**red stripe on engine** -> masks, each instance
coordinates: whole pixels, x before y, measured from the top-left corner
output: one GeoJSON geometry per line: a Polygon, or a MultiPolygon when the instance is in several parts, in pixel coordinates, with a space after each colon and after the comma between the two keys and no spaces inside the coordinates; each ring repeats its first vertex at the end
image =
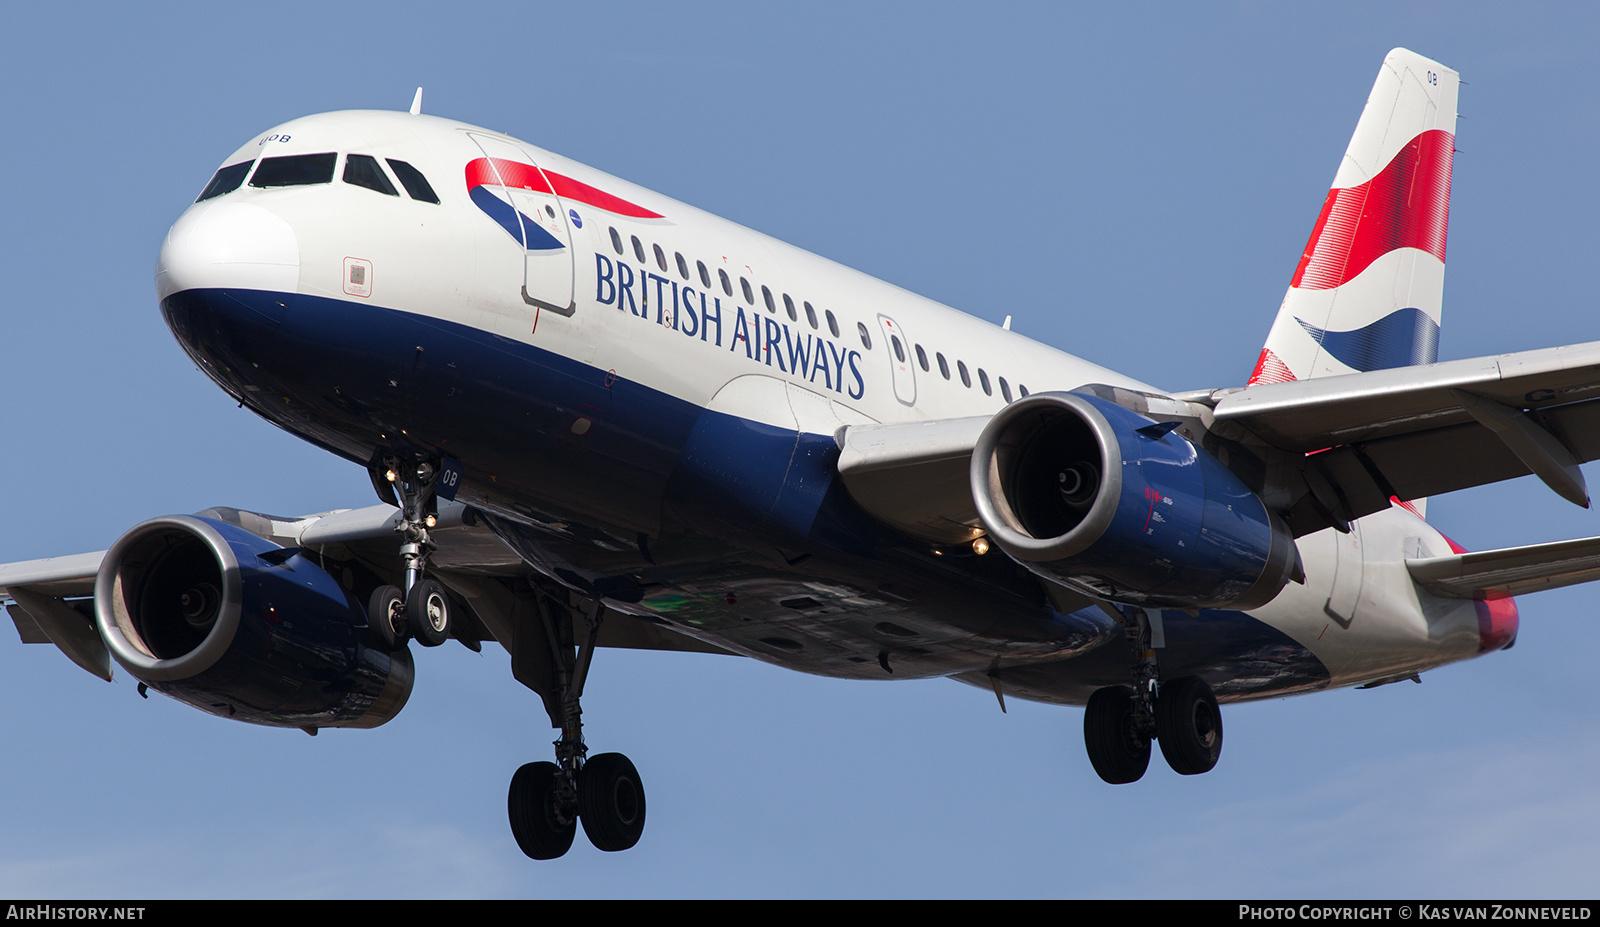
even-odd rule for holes
{"type": "Polygon", "coordinates": [[[1355,277],[1378,258],[1398,248],[1411,247],[1431,253],[1442,262],[1445,258],[1454,135],[1437,129],[1422,132],[1403,147],[1380,173],[1359,186],[1330,189],[1290,286],[1307,289],[1332,289],[1355,277]]]}

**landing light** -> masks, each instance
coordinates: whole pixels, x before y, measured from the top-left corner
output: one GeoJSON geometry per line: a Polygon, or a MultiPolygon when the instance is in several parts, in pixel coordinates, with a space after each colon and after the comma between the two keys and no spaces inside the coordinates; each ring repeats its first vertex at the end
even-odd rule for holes
{"type": "Polygon", "coordinates": [[[981,536],[972,541],[972,548],[975,554],[982,555],[987,553],[990,547],[989,543],[986,537],[981,536]]]}
{"type": "Polygon", "coordinates": [[[392,483],[397,481],[398,476],[395,470],[391,469],[387,469],[385,473],[385,478],[392,483]]]}
{"type": "Polygon", "coordinates": [[[432,528],[437,526],[437,518],[431,514],[426,517],[425,522],[428,528],[432,528]]]}

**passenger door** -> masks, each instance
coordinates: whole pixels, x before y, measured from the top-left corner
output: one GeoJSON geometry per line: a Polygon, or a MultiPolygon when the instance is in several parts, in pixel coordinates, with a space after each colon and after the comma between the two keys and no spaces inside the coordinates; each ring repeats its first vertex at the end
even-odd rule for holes
{"type": "Polygon", "coordinates": [[[879,314],[878,318],[885,343],[885,347],[892,370],[893,387],[897,398],[902,404],[909,406],[914,405],[917,395],[912,356],[913,346],[897,323],[886,315],[879,314]]]}
{"type": "Polygon", "coordinates": [[[521,147],[505,139],[471,133],[471,137],[486,157],[493,183],[484,183],[505,205],[498,206],[479,196],[474,200],[520,242],[523,251],[524,277],[521,296],[526,304],[570,317],[575,309],[573,294],[573,261],[570,232],[564,206],[545,175],[521,147]]]}

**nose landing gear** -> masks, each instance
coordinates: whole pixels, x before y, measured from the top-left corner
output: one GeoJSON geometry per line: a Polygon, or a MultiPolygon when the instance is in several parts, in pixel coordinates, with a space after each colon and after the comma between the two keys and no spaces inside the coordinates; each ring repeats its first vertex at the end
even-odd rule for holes
{"type": "Polygon", "coordinates": [[[1091,763],[1100,777],[1110,784],[1124,784],[1139,780],[1148,767],[1152,739],[1158,741],[1167,764],[1180,775],[1196,775],[1210,771],[1219,760],[1222,744],[1222,724],[1219,706],[1208,684],[1199,676],[1187,676],[1160,683],[1148,614],[1136,606],[1122,613],[1124,629],[1135,655],[1132,686],[1109,686],[1094,692],[1087,705],[1084,720],[1085,743],[1091,763]]]}
{"type": "Polygon", "coordinates": [[[437,489],[445,469],[437,461],[412,461],[390,456],[373,468],[373,482],[381,498],[401,508],[401,520],[395,531],[403,537],[399,551],[404,570],[404,587],[380,586],[369,599],[368,620],[375,637],[390,650],[396,649],[413,637],[425,647],[436,647],[450,638],[450,600],[441,582],[426,577],[427,561],[435,546],[428,533],[437,523],[437,489]]]}

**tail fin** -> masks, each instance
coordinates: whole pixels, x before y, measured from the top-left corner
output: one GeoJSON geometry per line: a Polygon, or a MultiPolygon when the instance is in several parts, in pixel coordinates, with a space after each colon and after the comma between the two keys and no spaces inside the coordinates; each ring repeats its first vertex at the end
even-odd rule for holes
{"type": "Polygon", "coordinates": [[[1249,383],[1268,383],[1435,362],[1440,323],[1448,209],[1459,77],[1456,72],[1404,48],[1388,53],[1315,224],[1249,383]]]}

